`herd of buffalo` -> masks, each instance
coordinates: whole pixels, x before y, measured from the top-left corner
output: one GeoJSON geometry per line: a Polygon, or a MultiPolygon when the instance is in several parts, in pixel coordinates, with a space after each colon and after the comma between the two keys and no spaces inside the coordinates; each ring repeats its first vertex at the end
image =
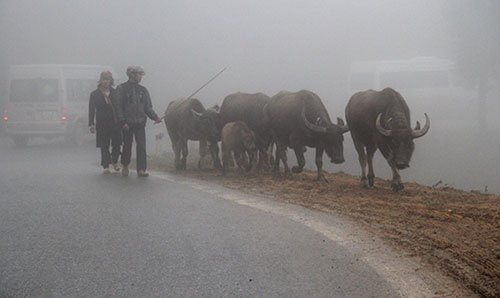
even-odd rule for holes
{"type": "Polygon", "coordinates": [[[175,156],[175,165],[178,170],[186,169],[186,158],[188,154],[187,140],[200,141],[200,162],[209,151],[216,167],[221,167],[224,174],[229,164],[234,159],[238,167],[250,170],[255,163],[258,169],[271,168],[278,174],[281,160],[286,175],[290,174],[286,151],[290,147],[295,153],[298,165],[292,167],[291,172],[300,173],[305,165],[304,153],[307,147],[316,148],[315,160],[317,168],[317,179],[328,182],[322,171],[322,160],[324,151],[334,164],[344,163],[343,146],[343,134],[350,131],[362,170],[361,183],[363,187],[372,187],[374,183],[373,156],[378,147],[393,171],[392,188],[395,192],[404,188],[398,171],[408,167],[414,148],[413,140],[426,134],[430,127],[429,117],[425,113],[426,121],[422,129],[418,121],[414,129],[411,128],[409,108],[401,95],[391,87],[380,91],[369,90],[356,93],[350,99],[345,110],[347,125],[339,117],[335,125],[331,120],[327,110],[318,95],[310,91],[304,90],[293,92],[282,91],[272,97],[259,93],[254,94],[236,93],[226,96],[220,107],[216,106],[206,109],[200,101],[194,98],[182,98],[171,102],[165,112],[165,122],[175,156]],[[219,157],[218,141],[221,141],[222,163],[219,157]],[[274,143],[276,149],[274,159],[270,153],[274,143]],[[366,166],[368,162],[368,175],[366,175],[366,166]]]}

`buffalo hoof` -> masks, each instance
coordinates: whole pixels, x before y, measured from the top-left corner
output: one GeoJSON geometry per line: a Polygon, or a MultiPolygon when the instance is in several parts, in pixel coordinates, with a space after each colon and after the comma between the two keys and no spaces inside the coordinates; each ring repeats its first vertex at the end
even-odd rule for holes
{"type": "Polygon", "coordinates": [[[373,187],[374,185],[374,178],[373,177],[369,177],[368,179],[368,183],[369,187],[373,187]]]}
{"type": "Polygon", "coordinates": [[[404,189],[404,185],[401,183],[393,183],[392,182],[391,187],[394,193],[395,192],[399,192],[399,191],[404,189]]]}
{"type": "Polygon", "coordinates": [[[323,182],[329,184],[330,182],[326,177],[322,176],[320,178],[319,176],[316,180],[319,182],[323,182]]]}
{"type": "Polygon", "coordinates": [[[303,170],[303,168],[298,166],[293,166],[292,168],[292,172],[296,174],[301,173],[303,170]]]}
{"type": "Polygon", "coordinates": [[[365,177],[364,179],[362,178],[360,182],[361,187],[366,189],[370,188],[365,177]]]}

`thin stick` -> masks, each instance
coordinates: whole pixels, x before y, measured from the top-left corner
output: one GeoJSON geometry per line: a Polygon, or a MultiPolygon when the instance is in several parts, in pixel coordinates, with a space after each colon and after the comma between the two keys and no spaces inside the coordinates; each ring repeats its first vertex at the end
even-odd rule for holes
{"type": "MultiPolygon", "coordinates": [[[[199,88],[186,99],[189,99],[191,98],[211,82],[221,74],[228,68],[226,67],[223,69],[213,77],[207,82],[199,88]]],[[[163,115],[160,119],[162,120],[166,117],[164,116],[163,115]]]]}

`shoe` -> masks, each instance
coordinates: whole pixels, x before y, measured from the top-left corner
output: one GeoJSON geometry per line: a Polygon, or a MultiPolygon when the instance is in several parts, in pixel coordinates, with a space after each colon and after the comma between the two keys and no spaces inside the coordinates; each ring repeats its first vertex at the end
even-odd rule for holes
{"type": "Polygon", "coordinates": [[[110,174],[110,172],[109,168],[104,168],[103,173],[106,174],[110,174]]]}
{"type": "Polygon", "coordinates": [[[148,177],[149,175],[149,173],[148,173],[143,170],[138,170],[137,173],[138,177],[148,177]]]}
{"type": "Polygon", "coordinates": [[[129,171],[128,166],[123,166],[122,169],[122,176],[127,176],[129,175],[129,171]]]}
{"type": "Polygon", "coordinates": [[[116,171],[120,171],[120,165],[119,167],[118,163],[114,163],[113,166],[114,170],[116,171]]]}

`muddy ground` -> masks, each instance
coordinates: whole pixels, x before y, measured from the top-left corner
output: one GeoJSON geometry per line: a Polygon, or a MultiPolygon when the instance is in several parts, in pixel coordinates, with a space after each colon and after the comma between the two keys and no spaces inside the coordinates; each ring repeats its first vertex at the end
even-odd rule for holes
{"type": "Polygon", "coordinates": [[[316,173],[309,171],[293,175],[289,178],[277,177],[269,173],[259,174],[252,172],[248,174],[233,169],[224,177],[219,170],[197,170],[195,159],[189,161],[187,171],[175,171],[171,157],[167,155],[150,161],[150,167],[220,184],[226,187],[284,202],[295,204],[329,213],[338,213],[354,219],[371,232],[375,233],[388,244],[410,257],[417,258],[429,267],[451,277],[482,297],[500,297],[500,196],[480,193],[476,191],[467,192],[446,187],[429,187],[410,182],[405,182],[405,189],[398,193],[393,193],[390,187],[390,181],[375,179],[375,188],[365,189],[360,186],[359,177],[340,173],[326,173],[329,184],[315,181],[316,173]]]}

